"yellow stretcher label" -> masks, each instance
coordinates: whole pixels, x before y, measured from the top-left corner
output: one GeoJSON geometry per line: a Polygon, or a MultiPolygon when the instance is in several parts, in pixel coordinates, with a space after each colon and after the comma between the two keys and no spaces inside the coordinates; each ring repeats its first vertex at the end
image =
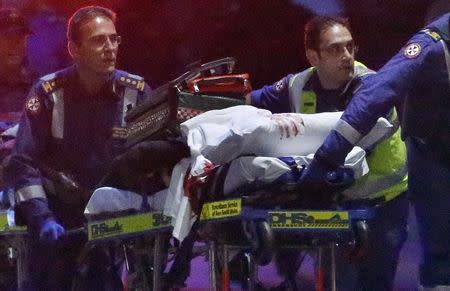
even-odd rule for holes
{"type": "Polygon", "coordinates": [[[166,227],[170,226],[171,218],[164,215],[160,212],[153,212],[149,213],[145,213],[104,220],[91,222],[88,223],[88,239],[89,241],[137,233],[166,227]]]}
{"type": "Polygon", "coordinates": [[[350,228],[349,215],[347,211],[269,211],[270,222],[270,226],[275,229],[289,228],[306,229],[346,229],[350,228]]]}
{"type": "Polygon", "coordinates": [[[27,229],[26,226],[9,226],[7,215],[7,212],[0,212],[0,233],[22,232],[26,232],[27,229]]]}
{"type": "Polygon", "coordinates": [[[6,211],[5,213],[0,213],[0,230],[3,231],[7,228],[9,227],[7,216],[7,215],[6,211]]]}
{"type": "Polygon", "coordinates": [[[242,206],[242,199],[233,199],[229,200],[219,201],[207,203],[203,205],[200,217],[200,220],[218,219],[221,218],[232,217],[241,215],[242,209],[241,204],[242,206]]]}

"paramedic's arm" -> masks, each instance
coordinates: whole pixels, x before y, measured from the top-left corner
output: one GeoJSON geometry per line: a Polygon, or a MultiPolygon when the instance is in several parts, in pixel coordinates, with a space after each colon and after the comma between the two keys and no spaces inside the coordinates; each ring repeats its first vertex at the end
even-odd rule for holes
{"type": "Polygon", "coordinates": [[[289,102],[289,81],[292,75],[289,75],[271,85],[264,86],[260,89],[252,91],[245,96],[245,100],[246,104],[252,105],[256,107],[269,110],[274,113],[283,113],[290,112],[291,108],[289,102]]]}
{"type": "Polygon", "coordinates": [[[394,106],[400,106],[405,96],[421,83],[429,82],[437,59],[443,59],[443,53],[441,47],[425,34],[417,34],[376,74],[365,78],[362,88],[357,92],[343,114],[336,127],[328,136],[323,144],[316,153],[315,158],[327,164],[331,167],[336,167],[342,165],[347,154],[360,139],[371,130],[378,118],[394,106]]]}
{"type": "Polygon", "coordinates": [[[19,128],[12,154],[6,168],[6,178],[9,184],[14,186],[18,210],[25,220],[27,225],[34,227],[38,227],[45,221],[53,217],[49,209],[46,195],[42,183],[41,175],[39,168],[40,158],[45,155],[45,151],[48,147],[47,142],[50,133],[51,111],[47,108],[48,104],[47,100],[40,95],[41,87],[37,84],[31,90],[28,96],[23,114],[20,121],[19,128]]]}

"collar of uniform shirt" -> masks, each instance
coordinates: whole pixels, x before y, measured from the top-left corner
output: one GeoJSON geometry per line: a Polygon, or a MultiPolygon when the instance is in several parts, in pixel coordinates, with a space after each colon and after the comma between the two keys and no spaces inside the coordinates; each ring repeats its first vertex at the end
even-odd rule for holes
{"type": "Polygon", "coordinates": [[[94,101],[109,100],[118,100],[120,97],[118,91],[121,88],[117,88],[117,72],[113,71],[107,78],[102,88],[98,92],[94,94],[90,94],[84,87],[81,83],[78,73],[75,66],[73,66],[70,76],[71,74],[75,78],[71,80],[71,84],[72,88],[79,92],[81,94],[78,94],[79,98],[84,100],[84,99],[88,98],[94,101]],[[90,98],[94,96],[96,98],[90,98]]]}

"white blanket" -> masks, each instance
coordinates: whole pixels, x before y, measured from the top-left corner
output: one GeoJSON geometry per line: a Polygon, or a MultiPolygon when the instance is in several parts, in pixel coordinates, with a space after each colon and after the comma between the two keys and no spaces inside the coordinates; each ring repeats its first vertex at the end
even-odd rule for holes
{"type": "MultiPolygon", "coordinates": [[[[258,181],[259,183],[268,184],[274,181],[284,174],[292,171],[291,167],[280,159],[272,157],[260,157],[244,156],[236,159],[231,162],[230,167],[226,176],[223,190],[225,195],[233,194],[243,186],[253,182],[258,181]]],[[[345,167],[353,169],[356,180],[367,173],[368,173],[368,167],[365,158],[365,152],[358,147],[355,147],[348,155],[346,159],[345,167]]],[[[315,154],[310,154],[306,156],[292,156],[293,159],[298,168],[304,165],[309,165],[315,154]]]]}
{"type": "MultiPolygon", "coordinates": [[[[182,185],[187,169],[191,166],[190,176],[197,177],[203,175],[210,164],[217,165],[229,162],[242,155],[253,155],[267,157],[294,156],[312,156],[341,117],[342,112],[311,114],[296,114],[292,113],[278,114],[273,114],[269,111],[245,105],[219,110],[212,110],[197,116],[181,124],[181,131],[187,138],[191,153],[190,161],[185,160],[174,168],[164,209],[164,214],[173,217],[174,230],[173,235],[180,240],[184,239],[196,218],[195,214],[191,211],[188,199],[184,194],[182,185]]],[[[377,141],[391,130],[392,126],[387,120],[380,118],[376,126],[361,142],[366,148],[377,141]]],[[[354,171],[360,175],[366,174],[368,171],[366,162],[354,163],[354,159],[360,160],[366,155],[363,149],[355,147],[350,156],[353,160],[349,163],[354,165],[354,171]]]]}
{"type": "MultiPolygon", "coordinates": [[[[102,187],[96,189],[91,196],[84,210],[84,214],[88,215],[99,214],[106,212],[114,212],[133,209],[136,210],[142,210],[143,202],[143,196],[137,193],[112,187],[102,187]]],[[[164,189],[146,198],[151,211],[162,211],[164,207],[166,196],[167,198],[167,189],[164,189]]]]}

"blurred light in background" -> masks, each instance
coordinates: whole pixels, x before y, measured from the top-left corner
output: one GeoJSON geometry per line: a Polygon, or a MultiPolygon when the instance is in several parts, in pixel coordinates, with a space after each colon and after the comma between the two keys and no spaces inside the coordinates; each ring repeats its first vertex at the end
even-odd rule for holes
{"type": "Polygon", "coordinates": [[[340,15],[344,15],[345,11],[345,4],[340,0],[319,0],[321,1],[313,0],[291,0],[291,3],[295,5],[300,6],[310,11],[314,14],[319,15],[331,15],[335,16],[340,15]]]}

